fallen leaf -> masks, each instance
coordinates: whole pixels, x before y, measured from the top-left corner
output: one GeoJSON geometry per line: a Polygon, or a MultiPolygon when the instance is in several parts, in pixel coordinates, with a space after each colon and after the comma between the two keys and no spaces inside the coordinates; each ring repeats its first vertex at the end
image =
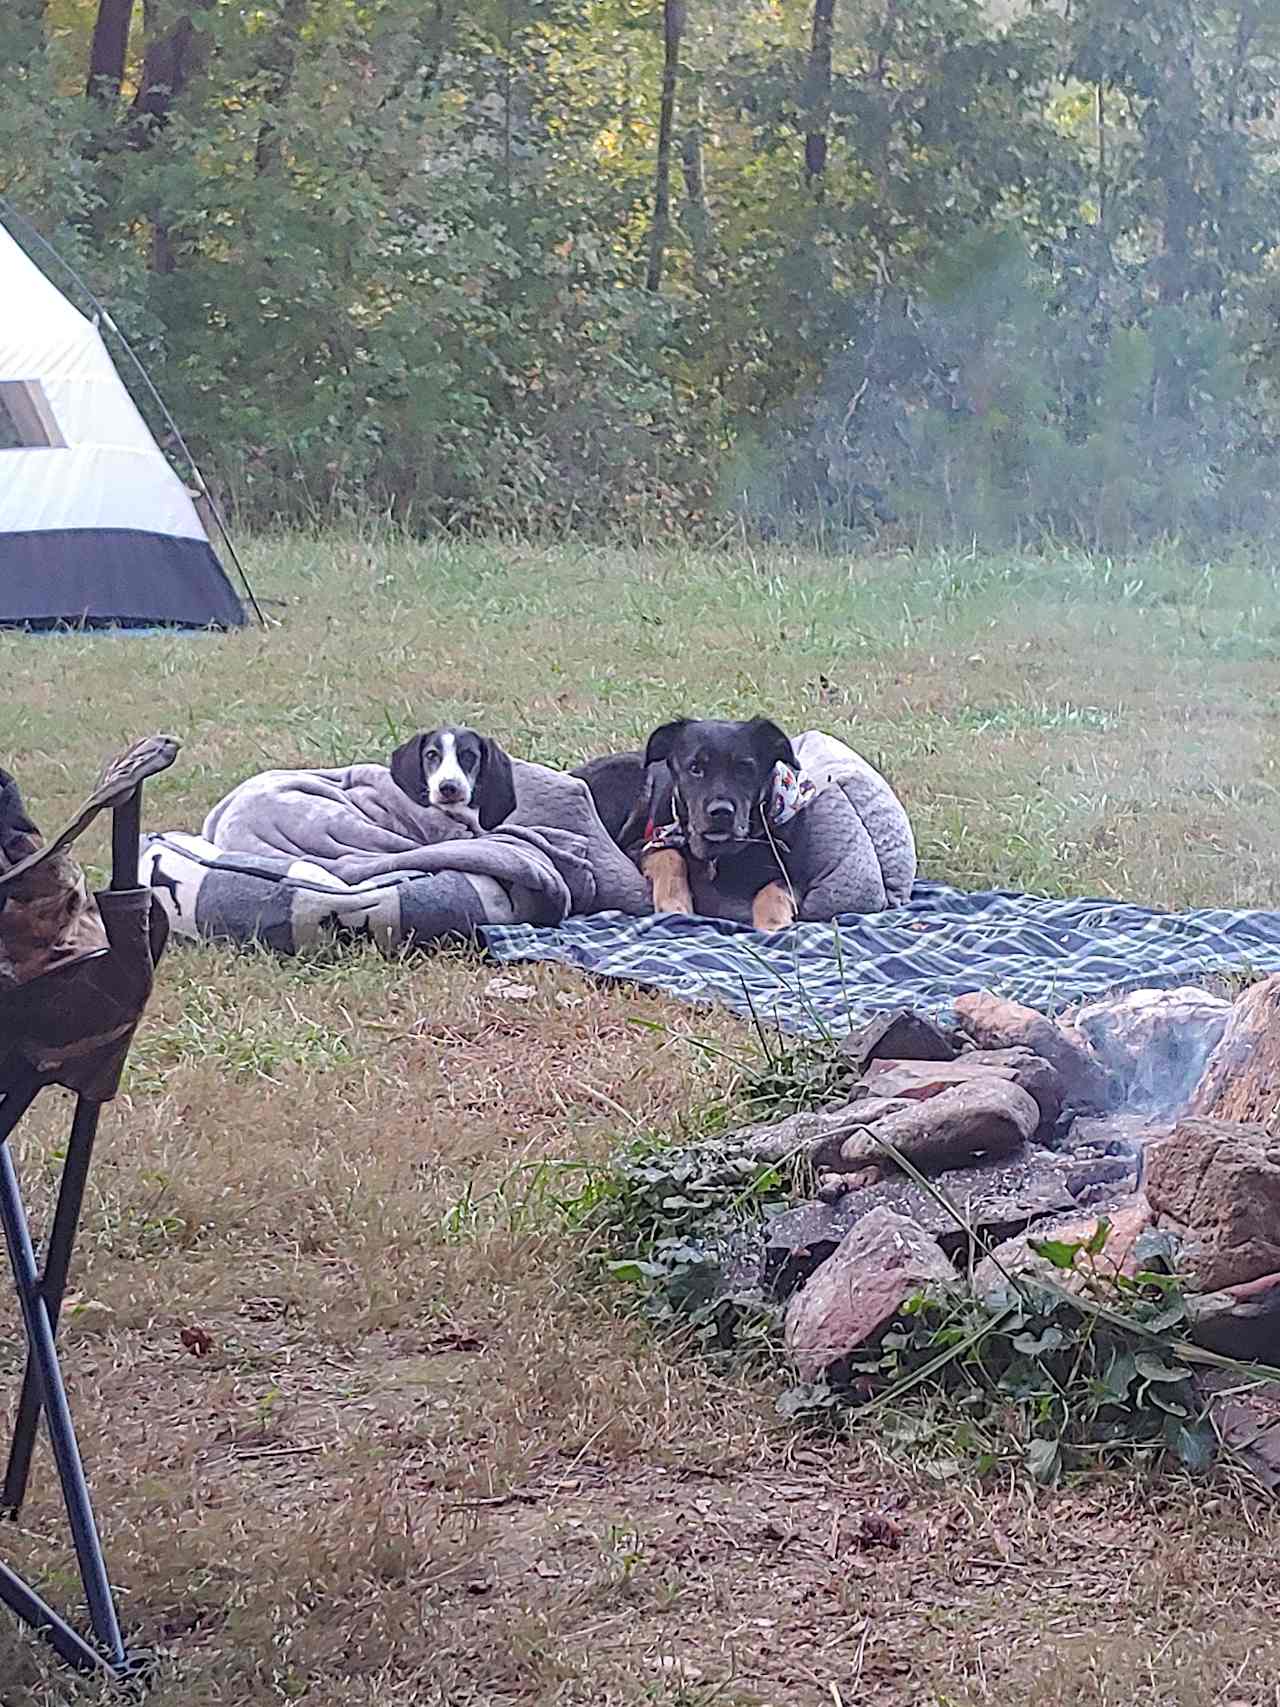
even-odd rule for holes
{"type": "Polygon", "coordinates": [[[898,1548],[902,1535],[901,1526],[881,1512],[862,1513],[855,1542],[860,1549],[875,1547],[898,1548]]]}
{"type": "Polygon", "coordinates": [[[94,1312],[110,1315],[114,1314],[113,1307],[103,1302],[90,1298],[79,1292],[72,1292],[65,1295],[63,1305],[64,1313],[70,1316],[80,1316],[94,1312]]]}
{"type": "Polygon", "coordinates": [[[212,1351],[214,1343],[210,1334],[199,1326],[180,1329],[180,1340],[183,1346],[196,1357],[206,1356],[212,1351]]]}

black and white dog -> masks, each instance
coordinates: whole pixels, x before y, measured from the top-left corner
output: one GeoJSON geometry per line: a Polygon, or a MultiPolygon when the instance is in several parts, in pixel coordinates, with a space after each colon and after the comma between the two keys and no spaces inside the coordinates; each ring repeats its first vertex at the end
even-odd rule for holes
{"type": "Polygon", "coordinates": [[[491,830],[504,821],[517,807],[511,759],[495,741],[468,728],[446,726],[412,737],[393,752],[389,766],[393,782],[416,804],[440,809],[472,830],[491,830]]]}

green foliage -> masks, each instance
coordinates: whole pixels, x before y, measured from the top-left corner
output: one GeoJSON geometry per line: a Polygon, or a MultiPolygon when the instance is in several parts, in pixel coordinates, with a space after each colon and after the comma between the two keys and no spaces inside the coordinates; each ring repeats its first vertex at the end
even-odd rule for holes
{"type": "Polygon", "coordinates": [[[0,17],[0,190],[85,272],[146,360],[212,475],[250,516],[308,518],[369,506],[416,526],[714,527],[717,509],[762,532],[867,529],[896,537],[1004,541],[1056,535],[1111,550],[1170,533],[1192,538],[1273,527],[1280,498],[1280,301],[1275,234],[1280,227],[1280,20],[1256,0],[1084,0],[1066,13],[1035,0],[1001,23],[974,0],[837,10],[821,176],[804,169],[814,99],[810,0],[744,0],[688,9],[677,98],[673,217],[661,294],[642,289],[651,215],[662,9],[632,0],[511,0],[472,7],[404,0],[138,5],[120,94],[84,95],[94,0],[19,1],[0,17]]]}
{"type": "Polygon", "coordinates": [[[984,1300],[969,1293],[923,1294],[909,1301],[900,1321],[869,1354],[852,1359],[846,1383],[788,1390],[779,1403],[784,1414],[801,1419],[842,1418],[853,1426],[871,1426],[922,1449],[937,1466],[968,1461],[983,1472],[1008,1463],[1021,1464],[1038,1483],[1055,1483],[1064,1472],[1127,1461],[1142,1454],[1199,1472],[1210,1466],[1219,1443],[1192,1386],[1193,1366],[1184,1358],[1186,1309],[1178,1283],[1162,1266],[1158,1242],[1143,1254],[1148,1265],[1132,1278],[1116,1272],[1105,1256],[1110,1227],[1103,1219],[1089,1241],[1032,1241],[1032,1248],[1073,1286],[1027,1274],[1010,1279],[1002,1297],[984,1300]]]}
{"type": "Polygon", "coordinates": [[[1101,320],[1095,305],[1080,308],[1051,251],[1034,258],[1021,237],[1007,228],[974,230],[931,272],[913,301],[859,312],[850,344],[799,429],[766,444],[766,460],[782,467],[757,514],[809,525],[816,516],[840,528],[894,519],[912,537],[1016,543],[1048,535],[1093,549],[1126,548],[1167,536],[1197,540],[1265,528],[1276,511],[1277,478],[1274,438],[1246,384],[1247,356],[1234,343],[1228,326],[1203,303],[1147,304],[1135,289],[1125,310],[1101,320]]]}
{"type": "Polygon", "coordinates": [[[788,1206],[794,1194],[795,1166],[760,1164],[716,1139],[679,1147],[652,1138],[638,1141],[614,1159],[583,1217],[603,1252],[625,1252],[606,1261],[611,1279],[626,1288],[643,1315],[660,1329],[685,1332],[708,1354],[748,1355],[769,1347],[776,1333],[778,1309],[757,1285],[759,1238],[768,1219],[788,1206]]]}
{"type": "MultiPolygon", "coordinates": [[[[745,1046],[732,1052],[699,1037],[675,1034],[681,1044],[730,1068],[722,1098],[698,1111],[697,1124],[705,1131],[717,1131],[728,1121],[777,1120],[791,1114],[822,1107],[844,1100],[843,1092],[852,1077],[847,1060],[838,1053],[835,1039],[828,1035],[811,1038],[770,1029],[757,1013],[745,1046]]],[[[657,1022],[637,1021],[641,1028],[665,1033],[666,1028],[657,1022]]]]}

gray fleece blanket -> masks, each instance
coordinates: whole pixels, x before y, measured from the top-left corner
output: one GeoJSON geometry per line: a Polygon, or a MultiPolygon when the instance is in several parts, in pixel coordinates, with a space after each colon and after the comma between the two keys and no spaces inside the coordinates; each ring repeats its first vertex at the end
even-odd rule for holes
{"type": "MultiPolygon", "coordinates": [[[[295,953],[328,939],[370,937],[385,954],[446,939],[475,938],[489,925],[553,926],[574,915],[650,913],[648,886],[602,826],[585,783],[537,764],[512,760],[517,809],[498,829],[476,835],[442,810],[419,806],[402,793],[385,767],[371,763],[333,770],[265,772],[242,783],[211,810],[199,835],[167,831],[143,838],[142,869],[178,936],[263,943],[281,953],[295,953]]],[[[883,777],[850,749],[813,731],[795,743],[803,770],[820,786],[819,795],[805,808],[793,872],[803,919],[882,911],[908,898],[915,873],[915,849],[907,816],[883,777]]]]}

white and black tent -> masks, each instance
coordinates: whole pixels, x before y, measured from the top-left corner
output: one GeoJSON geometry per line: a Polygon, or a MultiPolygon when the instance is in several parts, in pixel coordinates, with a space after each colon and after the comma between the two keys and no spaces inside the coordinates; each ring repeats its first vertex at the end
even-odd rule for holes
{"type": "Polygon", "coordinates": [[[162,454],[115,368],[97,328],[68,301],[0,225],[0,625],[240,626],[245,614],[215,554],[188,491],[162,454]]]}

